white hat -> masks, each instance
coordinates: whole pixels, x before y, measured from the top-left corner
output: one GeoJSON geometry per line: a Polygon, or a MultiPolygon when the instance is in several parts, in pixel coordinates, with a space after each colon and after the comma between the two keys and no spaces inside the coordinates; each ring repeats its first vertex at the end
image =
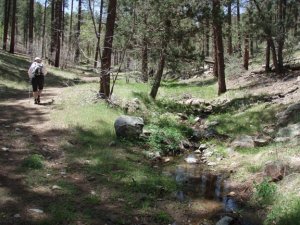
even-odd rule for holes
{"type": "Polygon", "coordinates": [[[42,61],[41,58],[37,57],[33,60],[36,61],[42,61]]]}

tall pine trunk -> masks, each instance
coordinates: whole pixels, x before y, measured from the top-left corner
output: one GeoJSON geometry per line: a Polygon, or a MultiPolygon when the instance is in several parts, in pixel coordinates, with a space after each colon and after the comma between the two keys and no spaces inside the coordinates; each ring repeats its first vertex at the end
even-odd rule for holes
{"type": "Polygon", "coordinates": [[[46,30],[46,26],[47,10],[47,0],[45,0],[44,7],[43,23],[42,39],[42,57],[45,57],[46,55],[46,51],[45,53],[46,47],[46,42],[45,38],[46,30]]]}
{"type": "Polygon", "coordinates": [[[240,0],[238,0],[236,1],[237,11],[237,24],[238,40],[238,52],[240,56],[241,54],[241,41],[242,37],[241,39],[240,23],[240,0]]]}
{"type": "Polygon", "coordinates": [[[8,29],[9,27],[10,10],[11,1],[9,0],[5,0],[4,7],[4,12],[3,14],[4,18],[4,22],[3,39],[3,50],[6,50],[7,48],[8,29]]]}
{"type": "Polygon", "coordinates": [[[54,65],[55,67],[59,67],[60,61],[61,43],[61,33],[62,25],[61,27],[62,15],[62,0],[56,0],[55,11],[55,47],[55,53],[56,51],[55,57],[55,61],[54,65]]]}
{"type": "Polygon", "coordinates": [[[266,51],[266,55],[265,68],[265,72],[270,72],[271,68],[270,70],[270,56],[271,50],[270,52],[271,46],[269,38],[267,41],[266,51]]]}
{"type": "Polygon", "coordinates": [[[210,55],[209,51],[210,53],[210,20],[208,16],[206,19],[206,29],[207,31],[205,37],[206,35],[206,54],[204,54],[208,57],[210,55]]]}
{"type": "Polygon", "coordinates": [[[227,13],[228,25],[228,39],[227,50],[229,55],[232,55],[233,51],[232,40],[232,28],[231,30],[232,22],[232,0],[228,0],[227,7],[228,15],[227,13]]]}
{"type": "Polygon", "coordinates": [[[70,20],[69,35],[68,46],[70,52],[72,40],[73,24],[73,6],[74,0],[71,0],[71,5],[70,20]]]}
{"type": "Polygon", "coordinates": [[[221,94],[226,92],[225,72],[224,55],[224,50],[222,32],[222,26],[221,9],[221,5],[220,0],[213,0],[213,7],[212,11],[213,21],[213,26],[215,38],[217,54],[217,60],[218,80],[218,95],[222,95],[221,94]]]}
{"type": "MultiPolygon", "coordinates": [[[[144,33],[142,39],[142,78],[143,82],[148,82],[148,40],[147,35],[148,34],[144,33]]],[[[144,14],[144,24],[146,28],[147,26],[147,15],[144,14]]]]}
{"type": "Polygon", "coordinates": [[[108,5],[108,12],[106,24],[106,32],[105,36],[103,54],[102,52],[101,67],[100,88],[100,95],[104,96],[106,98],[110,97],[110,76],[111,62],[112,48],[114,32],[114,28],[115,24],[116,16],[117,0],[109,0],[108,5]]]}
{"type": "Polygon", "coordinates": [[[94,68],[97,68],[98,60],[98,58],[102,58],[98,56],[100,56],[100,42],[101,38],[102,22],[103,6],[104,0],[101,0],[100,7],[99,24],[97,38],[97,42],[95,55],[94,68]]]}
{"type": "Polygon", "coordinates": [[[13,54],[15,50],[15,39],[16,23],[16,12],[17,14],[16,0],[13,0],[12,3],[13,4],[12,7],[12,11],[11,18],[12,16],[11,27],[11,37],[10,48],[9,52],[13,54]]]}
{"type": "Polygon", "coordinates": [[[246,70],[248,70],[249,66],[249,57],[250,59],[249,50],[249,38],[250,40],[249,34],[246,34],[244,42],[244,55],[243,60],[244,58],[244,63],[243,65],[246,70]]]}
{"type": "Polygon", "coordinates": [[[80,40],[81,24],[81,16],[82,4],[82,0],[78,0],[78,19],[77,24],[76,37],[75,35],[76,41],[75,57],[74,59],[75,63],[78,63],[80,59],[80,40]]]}
{"type": "Polygon", "coordinates": [[[29,21],[28,28],[29,28],[28,33],[29,47],[28,52],[30,55],[33,54],[33,39],[34,29],[33,31],[34,27],[34,0],[29,0],[29,14],[28,23],[29,21]]]}
{"type": "Polygon", "coordinates": [[[166,19],[164,27],[165,31],[162,39],[162,43],[160,54],[160,59],[158,67],[158,70],[156,75],[154,81],[150,94],[150,96],[154,99],[156,98],[161,81],[165,65],[166,58],[167,52],[167,48],[170,36],[171,26],[171,21],[166,19]]]}

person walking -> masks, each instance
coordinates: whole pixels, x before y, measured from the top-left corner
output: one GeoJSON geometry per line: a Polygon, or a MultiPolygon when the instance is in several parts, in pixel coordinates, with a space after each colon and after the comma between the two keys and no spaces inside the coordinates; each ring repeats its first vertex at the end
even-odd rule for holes
{"type": "Polygon", "coordinates": [[[47,71],[43,63],[42,64],[42,59],[38,57],[36,57],[30,67],[28,71],[28,73],[31,83],[33,92],[34,104],[40,104],[40,100],[41,96],[44,86],[44,78],[47,73],[47,71]]]}

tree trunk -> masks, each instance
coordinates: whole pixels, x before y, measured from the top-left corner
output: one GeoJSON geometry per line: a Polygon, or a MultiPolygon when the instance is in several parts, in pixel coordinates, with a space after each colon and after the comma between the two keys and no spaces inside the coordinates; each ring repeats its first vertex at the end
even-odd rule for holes
{"type": "Polygon", "coordinates": [[[216,36],[217,36],[214,26],[213,27],[213,39],[214,55],[214,61],[213,70],[213,74],[215,78],[218,78],[218,54],[217,45],[216,36]]]}
{"type": "Polygon", "coordinates": [[[278,65],[277,55],[275,45],[273,40],[272,37],[269,37],[268,40],[270,44],[270,48],[272,53],[273,67],[274,65],[275,71],[278,75],[280,72],[278,65]]]}
{"type": "Polygon", "coordinates": [[[69,41],[68,39],[69,43],[68,43],[69,45],[69,51],[70,51],[72,39],[73,23],[73,6],[74,0],[71,0],[71,7],[70,20],[69,35],[69,41]]]}
{"type": "Polygon", "coordinates": [[[246,36],[244,42],[244,63],[243,65],[246,70],[248,70],[249,64],[249,34],[246,34],[246,36]]]}
{"type": "Polygon", "coordinates": [[[97,38],[97,42],[95,55],[94,68],[97,68],[98,60],[98,58],[101,58],[100,53],[100,41],[101,37],[102,23],[103,6],[104,1],[102,0],[101,0],[100,9],[100,13],[99,24],[97,38]]]}
{"type": "Polygon", "coordinates": [[[294,29],[294,37],[297,37],[298,33],[298,20],[299,14],[299,10],[298,6],[299,8],[299,3],[298,3],[295,8],[294,15],[294,22],[295,20],[294,29]]]}
{"type": "Polygon", "coordinates": [[[238,38],[238,52],[241,56],[241,39],[240,24],[240,0],[237,0],[236,5],[237,3],[237,22],[238,38]]]}
{"type": "Polygon", "coordinates": [[[271,68],[270,70],[270,52],[271,44],[269,38],[267,41],[266,51],[266,55],[265,68],[265,72],[270,72],[271,68]]]}
{"type": "Polygon", "coordinates": [[[56,44],[56,36],[55,19],[55,5],[58,3],[55,3],[55,0],[52,0],[51,5],[51,36],[50,45],[50,49],[49,64],[53,66],[55,61],[54,56],[56,44]]]}
{"type": "Polygon", "coordinates": [[[29,49],[28,53],[31,55],[33,52],[33,34],[34,30],[33,32],[34,24],[34,0],[29,0],[29,16],[28,20],[29,24],[28,23],[29,30],[28,35],[29,45],[29,49]]]}
{"type": "MultiPolygon", "coordinates": [[[[143,82],[148,82],[148,42],[147,35],[148,34],[144,33],[142,39],[142,78],[143,82]]],[[[147,15],[144,15],[144,24],[146,28],[147,26],[147,15]]]]}
{"type": "Polygon", "coordinates": [[[82,0],[78,0],[78,17],[77,26],[76,37],[75,35],[76,39],[76,40],[75,58],[74,59],[75,63],[78,63],[80,59],[80,40],[81,24],[81,14],[82,4],[82,0]]]}
{"type": "Polygon", "coordinates": [[[232,3],[231,1],[233,0],[228,0],[227,8],[228,12],[227,18],[228,20],[228,45],[227,50],[229,55],[232,55],[233,51],[232,42],[232,33],[231,29],[232,23],[232,3]]]}
{"type": "Polygon", "coordinates": [[[167,48],[170,36],[171,30],[171,21],[166,19],[164,27],[165,31],[162,40],[162,45],[160,53],[160,59],[158,67],[158,70],[156,75],[154,81],[150,94],[150,96],[154,99],[156,98],[161,81],[165,64],[166,57],[167,53],[167,48]]]}
{"type": "Polygon", "coordinates": [[[210,46],[210,21],[208,16],[206,19],[206,30],[207,28],[206,37],[206,55],[207,57],[211,54],[209,54],[210,49],[209,44],[210,46]]]}
{"type": "Polygon", "coordinates": [[[44,7],[43,25],[42,38],[43,38],[42,41],[42,57],[45,57],[46,56],[45,49],[46,48],[45,43],[46,26],[47,10],[47,0],[45,0],[44,7]]]}
{"type": "Polygon", "coordinates": [[[4,23],[3,40],[3,50],[6,50],[7,48],[7,41],[8,33],[10,12],[10,4],[11,6],[10,2],[12,1],[8,0],[5,0],[4,11],[3,16],[4,14],[4,23]]]}
{"type": "Polygon", "coordinates": [[[65,25],[65,0],[62,0],[62,4],[61,15],[62,20],[61,18],[62,22],[61,20],[61,45],[63,48],[64,44],[65,34],[64,35],[65,25]]]}
{"type": "Polygon", "coordinates": [[[277,38],[278,47],[277,51],[278,67],[278,72],[281,73],[284,71],[283,64],[283,51],[285,39],[286,30],[285,26],[286,20],[285,22],[286,16],[286,4],[287,4],[286,0],[280,0],[279,5],[279,14],[280,28],[280,32],[278,40],[277,38]]]}
{"type": "Polygon", "coordinates": [[[115,24],[116,16],[117,0],[109,0],[108,5],[108,12],[106,24],[106,32],[105,36],[103,54],[102,52],[101,67],[100,88],[100,95],[101,95],[107,98],[110,97],[110,76],[111,62],[112,48],[114,32],[114,28],[115,24]]]}
{"type": "Polygon", "coordinates": [[[145,33],[142,41],[143,46],[142,47],[142,78],[143,82],[148,82],[148,41],[146,36],[145,33]]]}
{"type": "Polygon", "coordinates": [[[13,0],[12,3],[13,4],[12,7],[12,11],[11,18],[12,16],[11,28],[11,35],[10,50],[9,52],[13,54],[14,54],[15,48],[15,39],[16,17],[17,9],[16,4],[16,0],[13,0]]]}
{"type": "Polygon", "coordinates": [[[62,25],[61,27],[62,15],[62,0],[56,0],[55,13],[55,49],[56,54],[55,55],[55,61],[54,65],[55,67],[59,67],[60,59],[61,41],[61,31],[62,25]]]}
{"type": "Polygon", "coordinates": [[[224,50],[222,32],[222,24],[221,11],[221,7],[220,0],[213,0],[213,7],[212,11],[213,21],[213,27],[216,41],[217,59],[218,82],[218,95],[222,95],[221,94],[226,92],[225,72],[224,55],[224,50]]]}

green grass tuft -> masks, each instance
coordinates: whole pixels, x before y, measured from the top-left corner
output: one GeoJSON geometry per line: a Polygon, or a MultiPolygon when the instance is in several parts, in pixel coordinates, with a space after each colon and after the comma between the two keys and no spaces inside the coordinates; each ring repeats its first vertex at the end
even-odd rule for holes
{"type": "Polygon", "coordinates": [[[34,155],[31,155],[24,159],[22,166],[25,168],[32,169],[42,169],[44,165],[43,164],[43,158],[42,156],[37,154],[32,154],[34,155]]]}

